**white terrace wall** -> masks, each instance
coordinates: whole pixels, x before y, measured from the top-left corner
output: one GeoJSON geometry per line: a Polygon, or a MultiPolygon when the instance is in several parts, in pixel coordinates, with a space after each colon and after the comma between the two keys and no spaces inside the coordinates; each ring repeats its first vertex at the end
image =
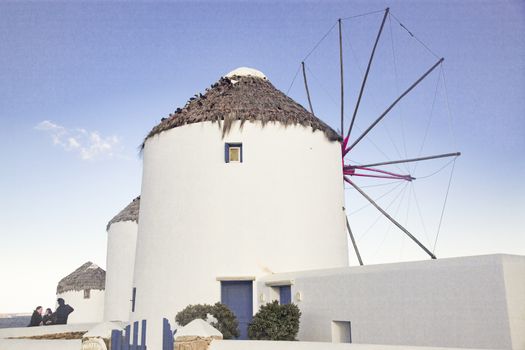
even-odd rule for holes
{"type": "Polygon", "coordinates": [[[128,321],[131,309],[132,287],[136,245],[138,225],[135,221],[112,222],[108,230],[106,268],[105,298],[104,313],[104,320],[109,321],[128,321]]]}
{"type": "MultiPolygon", "coordinates": [[[[96,323],[74,323],[76,324],[58,325],[53,325],[42,327],[30,327],[8,328],[4,328],[0,329],[0,339],[20,337],[29,337],[34,336],[54,334],[70,332],[87,332],[92,328],[96,326],[96,323]]],[[[0,349],[4,350],[1,346],[0,349]]]]}
{"type": "Polygon", "coordinates": [[[503,266],[506,296],[512,341],[513,349],[525,349],[525,278],[524,257],[520,256],[503,256],[503,266]]]}
{"type": "Polygon", "coordinates": [[[103,321],[104,299],[104,290],[98,290],[90,289],[90,299],[84,299],[84,290],[76,291],[68,291],[57,295],[57,298],[63,298],[67,304],[74,308],[74,312],[71,313],[68,318],[68,324],[85,323],[94,323],[103,321]]]}
{"type": "MultiPolygon", "coordinates": [[[[380,345],[358,344],[337,344],[333,343],[329,344],[320,342],[307,342],[285,341],[251,341],[229,340],[213,340],[208,350],[466,350],[458,348],[426,347],[398,346],[380,345]]],[[[471,350],[478,350],[476,349],[468,349],[471,350]]]]}
{"type": "Polygon", "coordinates": [[[270,284],[289,280],[292,284],[292,295],[302,312],[299,340],[332,342],[333,321],[351,322],[352,343],[503,349],[525,350],[525,256],[489,255],[369,266],[272,275],[258,280],[259,298],[269,302],[278,295],[270,284]]]}

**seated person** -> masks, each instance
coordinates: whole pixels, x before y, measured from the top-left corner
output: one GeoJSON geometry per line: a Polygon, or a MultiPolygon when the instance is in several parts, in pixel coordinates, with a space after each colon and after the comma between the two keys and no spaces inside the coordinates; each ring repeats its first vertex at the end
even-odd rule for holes
{"type": "Polygon", "coordinates": [[[33,313],[31,317],[30,323],[28,326],[28,327],[39,326],[42,324],[42,313],[43,309],[42,306],[37,306],[33,313]]]}
{"type": "Polygon", "coordinates": [[[44,325],[51,325],[55,323],[54,320],[55,317],[54,316],[51,309],[49,308],[47,308],[42,319],[43,326],[44,325]]]}

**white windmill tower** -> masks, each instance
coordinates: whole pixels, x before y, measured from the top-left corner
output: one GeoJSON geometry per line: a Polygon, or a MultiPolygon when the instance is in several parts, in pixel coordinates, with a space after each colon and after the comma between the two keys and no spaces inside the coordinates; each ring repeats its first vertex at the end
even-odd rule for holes
{"type": "MultiPolygon", "coordinates": [[[[340,138],[335,131],[273,86],[261,72],[246,67],[230,73],[209,88],[204,95],[196,95],[182,108],[153,128],[143,144],[143,176],[134,277],[135,299],[131,319],[151,319],[154,323],[162,317],[171,318],[188,304],[224,302],[234,309],[240,322],[241,335],[246,337],[246,327],[253,313],[257,294],[252,283],[257,277],[271,273],[348,266],[348,255],[344,208],[340,138]]],[[[156,332],[153,323],[149,329],[156,332]]]]}
{"type": "Polygon", "coordinates": [[[135,199],[114,217],[110,220],[107,226],[107,232],[108,236],[107,243],[106,282],[106,289],[104,311],[104,321],[125,321],[129,320],[129,313],[131,308],[133,275],[134,267],[140,203],[140,196],[135,199]]]}
{"type": "Polygon", "coordinates": [[[102,321],[104,304],[105,290],[105,280],[106,274],[104,270],[92,262],[88,261],[71,273],[60,280],[57,286],[56,297],[64,299],[65,303],[71,305],[74,309],[67,319],[67,322],[71,324],[78,323],[92,323],[102,321]]]}

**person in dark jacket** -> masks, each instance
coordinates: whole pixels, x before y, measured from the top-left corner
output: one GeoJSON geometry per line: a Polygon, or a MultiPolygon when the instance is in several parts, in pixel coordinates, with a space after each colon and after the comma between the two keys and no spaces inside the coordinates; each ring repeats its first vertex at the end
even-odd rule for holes
{"type": "Polygon", "coordinates": [[[69,314],[73,312],[74,310],[70,305],[66,304],[63,298],[58,298],[57,301],[59,306],[57,308],[54,314],[56,316],[55,323],[56,324],[67,324],[67,321],[69,314]]]}
{"type": "Polygon", "coordinates": [[[43,309],[42,306],[37,306],[33,313],[31,317],[30,323],[29,323],[28,327],[39,326],[42,324],[42,313],[43,309]]]}
{"type": "Polygon", "coordinates": [[[42,319],[43,326],[44,325],[50,325],[54,324],[54,316],[51,309],[49,308],[47,308],[42,319]]]}

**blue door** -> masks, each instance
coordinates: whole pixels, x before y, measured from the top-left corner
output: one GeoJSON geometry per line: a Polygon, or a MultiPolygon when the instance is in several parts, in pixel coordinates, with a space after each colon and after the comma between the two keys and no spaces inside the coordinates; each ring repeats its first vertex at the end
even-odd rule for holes
{"type": "Polygon", "coordinates": [[[285,285],[287,286],[280,286],[279,289],[280,298],[279,299],[281,305],[290,304],[291,302],[291,286],[289,285],[285,285]]]}
{"type": "Polygon", "coordinates": [[[221,302],[229,307],[236,316],[239,323],[240,336],[239,339],[248,339],[248,326],[252,319],[253,311],[253,292],[252,281],[221,281],[221,302]]]}

